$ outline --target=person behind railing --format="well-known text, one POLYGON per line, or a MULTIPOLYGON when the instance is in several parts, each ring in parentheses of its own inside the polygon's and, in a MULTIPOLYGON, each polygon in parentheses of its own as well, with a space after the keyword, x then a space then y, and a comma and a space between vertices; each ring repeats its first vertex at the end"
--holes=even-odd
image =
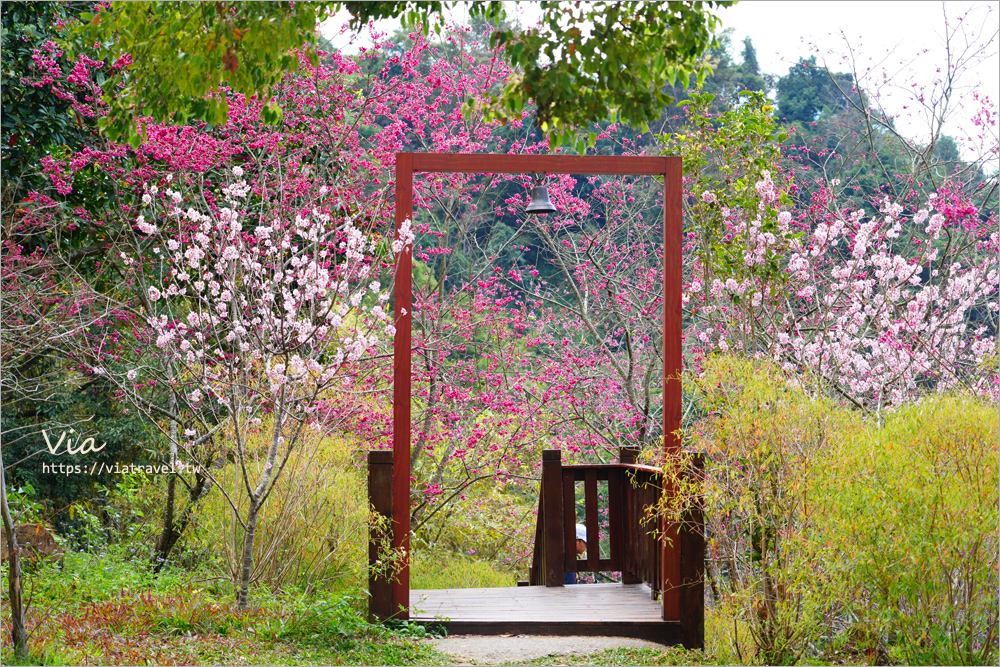
MULTIPOLYGON (((587 531, 585 526, 581 524, 575 524, 576 540, 576 555, 581 556, 587 551, 587 531)), ((565 572, 564 584, 577 584, 577 572, 565 572)))

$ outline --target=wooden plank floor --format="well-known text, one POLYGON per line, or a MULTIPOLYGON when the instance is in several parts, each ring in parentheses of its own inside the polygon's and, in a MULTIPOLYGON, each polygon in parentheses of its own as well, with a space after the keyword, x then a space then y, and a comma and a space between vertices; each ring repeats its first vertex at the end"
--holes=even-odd
POLYGON ((648 585, 601 584, 583 584, 560 587, 529 586, 509 588, 410 590, 411 620, 423 624, 440 623, 446 626, 450 634, 522 634, 627 636, 648 639, 666 644, 680 643, 680 627, 678 622, 666 622, 661 619, 662 608, 659 602, 652 600, 648 585))

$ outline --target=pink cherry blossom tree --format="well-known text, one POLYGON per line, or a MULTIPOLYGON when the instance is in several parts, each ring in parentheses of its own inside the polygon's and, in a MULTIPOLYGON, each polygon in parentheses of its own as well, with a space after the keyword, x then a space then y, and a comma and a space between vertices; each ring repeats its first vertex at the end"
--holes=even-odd
MULTIPOLYGON (((136 219, 136 255, 122 251, 123 264, 131 268, 145 261, 143 250, 157 240, 165 241, 160 260, 150 274, 137 271, 134 276, 150 307, 145 319, 158 348, 169 356, 173 378, 153 368, 128 370, 126 380, 172 383, 195 414, 212 416, 184 433, 180 446, 188 454, 191 443, 215 431, 230 444, 248 502, 239 521, 244 533, 237 599, 241 607, 247 606, 257 517, 277 483, 293 451, 309 440, 308 430, 325 428, 316 404, 331 392, 348 391, 354 379, 346 369, 384 344, 386 328, 393 328, 383 308, 389 296, 379 283, 378 242, 355 224, 354 215, 324 187, 292 193, 277 192, 275 199, 247 206, 253 186, 242 178, 245 170, 234 166, 231 179, 210 207, 204 199, 192 207, 181 192, 166 187, 160 200, 155 185, 142 197, 146 207, 136 219), (253 451, 251 435, 264 427, 269 444, 264 452, 253 451)), ((402 237, 392 243, 392 252, 400 253, 413 237, 405 226, 402 237)), ((227 497, 234 512, 239 512, 235 501, 227 497)))

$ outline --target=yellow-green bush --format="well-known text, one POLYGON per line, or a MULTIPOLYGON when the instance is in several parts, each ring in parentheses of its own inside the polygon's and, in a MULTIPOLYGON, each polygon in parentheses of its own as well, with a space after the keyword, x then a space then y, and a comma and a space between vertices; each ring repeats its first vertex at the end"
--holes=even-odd
POLYGON ((481 560, 446 551, 445 550, 415 550, 411 562, 410 583, 411 589, 477 588, 512 587, 517 585, 517 578, 513 572, 496 566, 493 562, 481 560))
POLYGON ((814 547, 806 537, 812 528, 808 481, 815 476, 826 454, 829 433, 852 420, 829 401, 812 398, 788 384, 777 368, 734 357, 716 357, 707 364, 702 375, 688 381, 707 415, 685 434, 693 446, 706 454, 706 482, 703 490, 707 530, 707 568, 709 586, 720 612, 744 619, 760 658, 770 665, 795 663, 815 637, 821 634, 823 597, 813 584, 814 547))
POLYGON ((997 659, 998 591, 998 497, 1000 490, 998 463, 998 407, 971 398, 933 397, 889 414, 883 426, 870 421, 857 431, 836 433, 827 465, 819 469, 814 481, 817 530, 813 538, 824 548, 825 565, 870 635, 890 638, 889 656, 911 664, 995 664, 997 659))
MULTIPOLYGON (((292 455, 276 487, 258 517, 251 581, 275 591, 287 586, 309 589, 341 582, 356 582, 364 579, 367 562, 367 471, 363 464, 363 454, 356 451, 351 440, 335 436, 316 437, 312 440, 304 439, 292 455)), ((235 519, 227 497, 242 511, 246 497, 238 465, 230 464, 214 474, 219 483, 198 506, 196 528, 186 547, 213 557, 226 575, 236 579, 244 531, 235 519)))
POLYGON ((832 402, 807 396, 774 367, 731 357, 710 359, 702 376, 689 380, 706 415, 686 435, 690 443, 707 453, 705 498, 709 586, 720 611, 745 621, 761 659, 769 663, 792 663, 807 654, 826 659, 898 660, 916 664, 995 664, 997 658, 998 596, 998 408, 971 397, 936 396, 887 414, 882 422, 832 402))

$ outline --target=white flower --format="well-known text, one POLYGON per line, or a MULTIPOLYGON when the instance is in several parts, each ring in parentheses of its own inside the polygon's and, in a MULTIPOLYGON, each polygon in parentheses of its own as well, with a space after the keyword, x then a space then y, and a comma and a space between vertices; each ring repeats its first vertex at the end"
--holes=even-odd
POLYGON ((240 167, 239 166, 235 166, 232 170, 233 175, 237 178, 241 178, 244 174, 244 170, 240 167))
POLYGON ((152 198, 149 193, 142 195, 142 201, 143 205, 148 205, 152 202, 152 198))
POLYGON ((192 246, 186 250, 184 254, 189 267, 193 268, 197 268, 200 260, 206 255, 200 248, 192 246))
POLYGON ((138 377, 138 371, 134 369, 128 371, 126 375, 128 379, 128 380, 133 381, 138 377))
POLYGON ((136 218, 136 225, 139 230, 143 233, 148 235, 156 233, 159 229, 154 225, 145 221, 144 216, 141 215, 136 218))
POLYGON ((245 181, 241 180, 223 188, 221 192, 228 197, 232 197, 243 198, 250 192, 250 186, 245 181))
POLYGON ((159 289, 155 287, 150 287, 148 291, 148 297, 151 302, 155 302, 160 299, 162 295, 159 289))
POLYGON ((202 394, 199 389, 196 389, 190 393, 189 396, 190 401, 194 404, 196 404, 200 402, 202 398, 202 394))

